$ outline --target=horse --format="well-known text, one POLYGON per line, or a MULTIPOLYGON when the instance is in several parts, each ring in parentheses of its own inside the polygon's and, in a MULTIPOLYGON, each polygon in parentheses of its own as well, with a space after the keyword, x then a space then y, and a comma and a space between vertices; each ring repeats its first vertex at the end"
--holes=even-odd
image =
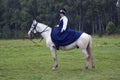
MULTIPOLYGON (((64 46, 60 46, 59 49, 62 50, 70 50, 76 48, 78 48, 82 50, 82 52, 84 55, 86 59, 86 61, 84 69, 86 71, 88 68, 89 63, 91 63, 91 67, 93 71, 95 68, 94 60, 93 57, 91 49, 92 51, 92 39, 90 35, 86 33, 82 33, 82 35, 74 42, 68 45, 64 46)), ((46 45, 50 50, 54 61, 54 66, 53 64, 52 70, 54 71, 58 69, 58 63, 56 51, 57 49, 55 48, 55 44, 52 42, 51 35, 52 28, 42 23, 40 23, 35 20, 33 20, 33 22, 29 31, 28 32, 29 39, 31 36, 31 34, 40 33, 43 38, 45 39, 46 45)))
POLYGON ((120 0, 117 0, 116 6, 120 8, 120 0))

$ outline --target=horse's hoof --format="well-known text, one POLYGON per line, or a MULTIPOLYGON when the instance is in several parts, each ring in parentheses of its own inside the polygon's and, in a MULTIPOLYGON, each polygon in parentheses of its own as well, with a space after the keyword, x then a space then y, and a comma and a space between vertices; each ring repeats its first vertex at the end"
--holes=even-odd
POLYGON ((85 73, 88 69, 88 67, 85 67, 83 70, 85 73))
POLYGON ((92 71, 95 71, 95 66, 93 66, 92 69, 92 71))
POLYGON ((52 71, 56 71, 58 69, 54 67, 53 66, 52 71))

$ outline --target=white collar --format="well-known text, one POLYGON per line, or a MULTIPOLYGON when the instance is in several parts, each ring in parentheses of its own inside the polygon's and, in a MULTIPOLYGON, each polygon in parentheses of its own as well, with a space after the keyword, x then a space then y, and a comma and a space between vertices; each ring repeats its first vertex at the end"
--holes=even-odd
POLYGON ((67 17, 65 16, 64 16, 59 19, 61 20, 65 18, 67 17))

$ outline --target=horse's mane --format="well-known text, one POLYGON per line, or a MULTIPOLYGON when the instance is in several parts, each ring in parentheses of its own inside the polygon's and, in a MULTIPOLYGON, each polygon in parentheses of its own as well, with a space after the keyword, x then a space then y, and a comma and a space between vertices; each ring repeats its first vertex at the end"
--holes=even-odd
POLYGON ((42 26, 49 26, 47 25, 42 23, 38 23, 42 26))

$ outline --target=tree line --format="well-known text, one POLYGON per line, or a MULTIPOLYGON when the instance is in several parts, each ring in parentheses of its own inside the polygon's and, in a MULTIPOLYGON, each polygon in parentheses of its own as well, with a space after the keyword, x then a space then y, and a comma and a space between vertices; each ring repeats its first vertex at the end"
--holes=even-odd
POLYGON ((0 0, 0 38, 22 38, 24 34, 26 34, 31 26, 33 18, 40 22, 48 25, 53 28, 58 22, 59 18, 59 10, 62 8, 66 8, 67 12, 66 16, 67 15, 69 19, 69 25, 72 29, 85 32, 89 34, 93 34, 104 33, 106 32, 106 27, 108 23, 112 21, 115 25, 117 29, 116 29, 119 34, 120 32, 120 9, 116 7, 116 4, 117 0, 0 0))

